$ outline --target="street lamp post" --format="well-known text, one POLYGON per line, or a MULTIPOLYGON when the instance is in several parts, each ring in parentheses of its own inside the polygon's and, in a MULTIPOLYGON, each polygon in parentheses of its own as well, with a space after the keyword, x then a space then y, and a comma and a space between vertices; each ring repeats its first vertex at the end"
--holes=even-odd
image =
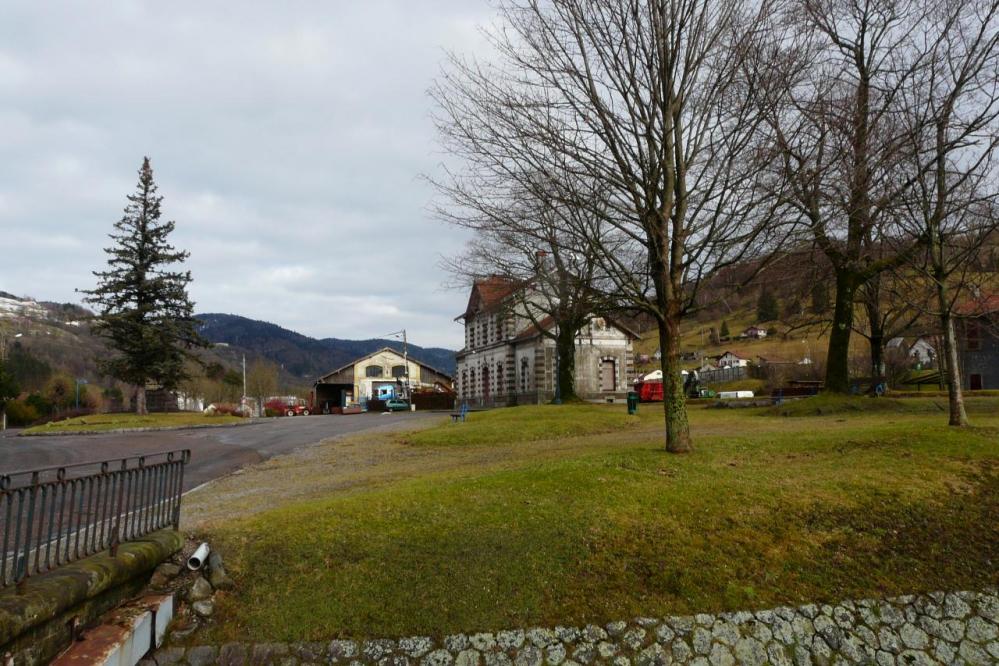
POLYGON ((80 378, 76 378, 76 409, 79 410, 80 406, 80 386, 88 384, 88 380, 80 378))

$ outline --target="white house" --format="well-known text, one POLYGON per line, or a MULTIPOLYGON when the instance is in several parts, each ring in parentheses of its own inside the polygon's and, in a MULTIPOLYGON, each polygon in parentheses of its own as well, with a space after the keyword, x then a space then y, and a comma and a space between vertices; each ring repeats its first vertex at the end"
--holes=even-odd
POLYGON ((935 363, 937 356, 935 348, 925 337, 918 337, 911 345, 902 337, 897 337, 888 341, 886 345, 886 350, 907 357, 914 363, 918 363, 925 366, 931 366, 935 363))
POLYGON ((747 367, 749 364, 749 360, 741 357, 731 351, 728 351, 717 357, 717 367, 721 368, 742 367, 747 367))
POLYGON ((767 333, 766 329, 755 326, 751 326, 743 331, 740 336, 741 338, 754 339, 762 339, 767 337, 767 333))
MULTIPOLYGON (((465 312, 455 319, 465 326, 465 345, 457 354, 456 388, 459 400, 481 406, 499 406, 548 402, 555 396, 557 361, 554 340, 541 331, 554 332, 554 320, 537 312, 528 312, 522 290, 531 288, 499 276, 474 281, 465 312)), ((634 373, 632 343, 638 336, 623 326, 604 317, 595 316, 576 334, 575 357, 575 391, 581 398, 594 400, 621 397, 629 390, 628 380, 634 373)))

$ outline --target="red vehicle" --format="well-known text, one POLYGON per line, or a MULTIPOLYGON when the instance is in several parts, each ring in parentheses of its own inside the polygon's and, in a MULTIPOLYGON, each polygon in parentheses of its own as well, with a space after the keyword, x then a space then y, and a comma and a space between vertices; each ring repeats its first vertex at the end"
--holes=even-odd
POLYGON ((307 416, 311 413, 308 405, 304 399, 292 397, 267 400, 265 404, 265 408, 289 417, 296 416, 307 416))
POLYGON ((634 386, 639 395, 640 402, 658 402, 663 401, 663 388, 662 380, 638 380, 634 386))
MULTIPOLYGON (((634 389, 639 395, 640 402, 660 402, 664 400, 664 395, 662 377, 662 372, 658 370, 648 374, 641 378, 635 381, 634 389)), ((685 380, 688 373, 684 370, 682 374, 685 380)))

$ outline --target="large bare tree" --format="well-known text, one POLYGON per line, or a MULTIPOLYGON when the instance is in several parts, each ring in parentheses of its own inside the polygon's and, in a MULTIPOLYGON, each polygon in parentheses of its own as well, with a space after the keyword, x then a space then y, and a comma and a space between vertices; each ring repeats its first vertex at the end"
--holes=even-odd
MULTIPOLYGON (((551 177, 533 173, 510 173, 505 179, 485 182, 449 172, 446 177, 432 180, 448 204, 438 207, 438 215, 450 223, 473 231, 474 235, 461 255, 445 259, 444 266, 462 287, 479 278, 499 275, 520 286, 512 295, 517 311, 544 336, 555 342, 558 360, 556 397, 564 401, 575 398, 575 360, 576 336, 595 314, 603 314, 607 306, 594 284, 596 265, 592 248, 587 245, 579 246, 567 229, 579 223, 572 217, 588 214, 589 207, 565 206, 551 193, 551 177)), ((577 184, 578 197, 599 197, 594 187, 585 191, 577 184)), ((564 193, 570 186, 563 182, 558 188, 564 193)), ((590 220, 596 226, 600 220, 590 220)))
POLYGON ((737 0, 501 0, 499 26, 485 33, 498 56, 490 61, 454 58, 433 91, 441 105, 440 124, 446 147, 459 157, 464 175, 484 181, 504 180, 519 172, 552 174, 549 196, 562 205, 586 209, 567 228, 596 258, 596 282, 615 298, 649 312, 658 323, 664 381, 665 446, 672 453, 692 450, 679 358, 680 323, 696 304, 699 285, 715 272, 769 247, 774 213, 782 200, 759 180, 772 177, 753 163, 761 151, 757 143, 760 118, 754 98, 760 70, 744 66, 747 58, 770 33, 775 2, 737 0), (559 185, 581 181, 600 184, 605 196, 589 199, 559 185))
POLYGON ((770 63, 775 74, 768 81, 769 89, 759 95, 767 121, 768 143, 773 148, 771 167, 784 179, 791 202, 805 222, 813 243, 827 258, 834 274, 835 294, 826 370, 826 389, 843 393, 850 390, 849 357, 858 291, 883 272, 904 263, 925 239, 909 236, 899 224, 898 210, 917 178, 911 168, 904 91, 913 84, 924 67, 927 48, 919 37, 932 12, 926 0, 791 0, 785 23, 786 31, 773 49, 759 52, 760 62, 770 63), (884 252, 888 238, 893 239, 893 252, 884 252))
POLYGON ((924 57, 921 68, 901 94, 905 102, 909 168, 915 175, 915 185, 906 198, 903 219, 913 233, 926 238, 925 251, 912 262, 921 283, 929 285, 933 304, 926 311, 938 318, 944 347, 941 368, 947 371, 950 426, 964 426, 968 421, 964 405, 954 319, 962 305, 975 302, 975 288, 990 279, 980 272, 978 259, 999 227, 999 198, 995 159, 999 136, 999 0, 939 0, 932 4, 924 28, 918 36, 924 57))

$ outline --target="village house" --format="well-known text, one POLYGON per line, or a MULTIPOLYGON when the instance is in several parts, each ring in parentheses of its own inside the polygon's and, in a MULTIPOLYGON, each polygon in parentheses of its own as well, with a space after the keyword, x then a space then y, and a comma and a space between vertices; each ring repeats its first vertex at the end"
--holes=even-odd
POLYGON ((727 351, 716 357, 716 366, 719 368, 744 367, 748 367, 749 363, 749 360, 741 357, 731 351, 727 351))
POLYGON ((962 315, 959 321, 959 356, 964 388, 970 390, 999 389, 999 293, 979 298, 962 306, 959 311, 962 315))
POLYGON ((411 357, 406 358, 402 352, 388 346, 355 360, 320 377, 314 385, 314 402, 316 409, 326 413, 334 413, 346 407, 401 394, 407 391, 450 391, 453 381, 451 376, 411 357))
POLYGON ((739 337, 743 339, 761 339, 766 338, 768 334, 766 329, 755 326, 751 326, 742 332, 739 337))
POLYGON ((925 367, 931 367, 935 364, 937 353, 933 344, 926 337, 919 337, 910 343, 903 337, 898 337, 890 339, 886 345, 886 351, 890 354, 892 354, 909 359, 913 363, 925 367))
MULTIPOLYGON (((522 290, 530 288, 503 277, 494 276, 474 282, 465 312, 455 319, 465 327, 465 345, 457 354, 457 398, 471 406, 503 406, 521 404, 538 404, 551 401, 555 396, 557 365, 555 342, 541 331, 555 332, 554 320, 537 312, 529 313, 522 290)), ((623 399, 629 389, 629 378, 634 374, 632 342, 639 336, 607 318, 595 316, 576 335, 575 358, 575 391, 581 398, 600 401, 623 399)))

